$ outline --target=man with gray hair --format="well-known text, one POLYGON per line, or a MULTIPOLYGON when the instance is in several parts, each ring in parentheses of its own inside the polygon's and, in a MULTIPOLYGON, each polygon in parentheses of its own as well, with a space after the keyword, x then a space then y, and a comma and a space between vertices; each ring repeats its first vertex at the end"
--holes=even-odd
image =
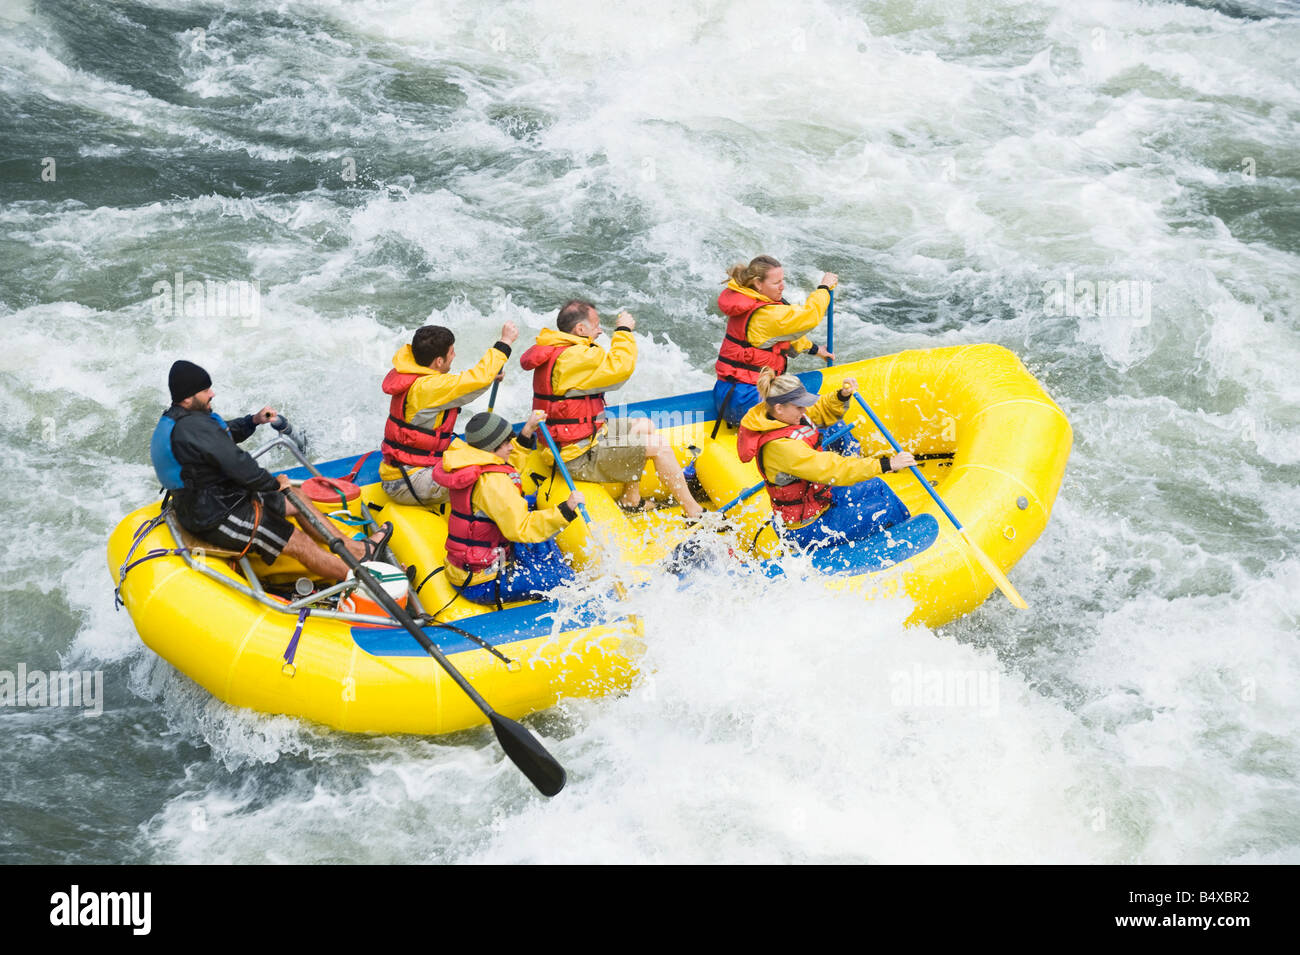
POLYGON ((602 333, 600 317, 592 303, 574 299, 563 306, 557 317, 557 330, 542 329, 535 343, 519 358, 523 369, 534 371, 534 409, 546 415, 548 427, 574 480, 624 485, 619 506, 628 511, 644 509, 639 485, 647 457, 653 460, 661 482, 674 495, 688 518, 699 519, 704 510, 691 494, 672 445, 657 434, 648 418, 606 418, 604 392, 621 387, 631 375, 636 364, 635 318, 625 311, 618 315, 608 351, 594 343, 602 333))

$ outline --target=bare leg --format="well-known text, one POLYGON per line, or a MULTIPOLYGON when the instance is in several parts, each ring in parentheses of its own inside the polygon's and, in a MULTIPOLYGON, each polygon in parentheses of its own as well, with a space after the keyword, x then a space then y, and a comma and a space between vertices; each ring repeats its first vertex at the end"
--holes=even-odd
POLYGON ((331 553, 321 550, 317 543, 300 529, 295 528, 283 551, 285 555, 295 558, 314 574, 336 582, 346 579, 349 569, 343 560, 331 553))
MULTIPOLYGON (((331 543, 331 539, 327 539, 321 536, 310 521, 303 519, 301 522, 302 528, 311 539, 327 546, 331 543)), ((358 559, 362 558, 365 552, 364 545, 359 541, 342 538, 351 554, 358 559)), ((325 527, 333 528, 333 525, 324 514, 309 501, 303 501, 325 527)), ((299 516, 299 512, 296 506, 291 502, 286 500, 286 516, 291 517, 299 516)), ((345 568, 344 575, 336 578, 341 581, 346 574, 346 567, 340 559, 331 555, 331 559, 335 560, 345 568)), ((332 539, 339 539, 343 536, 336 533, 332 539)), ((301 561, 307 566, 312 569, 306 561, 301 561)))
MULTIPOLYGON (((682 506, 687 517, 697 518, 703 514, 703 509, 695 500, 688 489, 683 472, 671 445, 656 434, 649 419, 643 418, 630 423, 628 434, 639 436, 645 445, 646 456, 654 461, 658 477, 682 506)), ((621 502, 627 506, 633 506, 640 501, 639 485, 635 482, 626 486, 621 502)))

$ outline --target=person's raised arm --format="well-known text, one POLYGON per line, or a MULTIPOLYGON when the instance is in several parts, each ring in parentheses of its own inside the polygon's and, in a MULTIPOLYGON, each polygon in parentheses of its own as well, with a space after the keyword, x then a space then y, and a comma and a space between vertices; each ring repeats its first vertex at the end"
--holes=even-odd
POLYGON ((226 422, 232 440, 239 445, 254 433, 259 425, 270 422, 277 414, 276 410, 270 406, 265 406, 260 411, 226 422))
POLYGON ((191 416, 187 420, 187 427, 178 440, 189 445, 187 449, 190 455, 198 455, 232 482, 253 491, 275 491, 279 486, 273 474, 260 466, 252 456, 237 446, 225 433, 213 418, 205 416, 191 416))
POLYGON ((414 408, 416 414, 467 404, 489 389, 493 380, 502 372, 511 352, 510 344, 518 338, 518 332, 514 323, 508 322, 502 326, 500 339, 489 348, 475 365, 463 372, 427 375, 416 381, 408 397, 408 408, 414 408))
POLYGON ((565 349, 557 362, 557 387, 569 391, 595 392, 615 388, 625 383, 634 371, 637 357, 637 345, 633 332, 636 323, 633 316, 625 311, 618 315, 608 350, 598 348, 577 346, 565 349))
POLYGON ((763 306, 753 313, 749 323, 747 338, 752 345, 763 345, 777 341, 794 341, 796 350, 802 352, 811 351, 813 343, 802 337, 821 323, 830 304, 830 291, 838 284, 838 277, 833 273, 825 273, 819 286, 807 299, 804 304, 799 306, 777 303, 763 306))

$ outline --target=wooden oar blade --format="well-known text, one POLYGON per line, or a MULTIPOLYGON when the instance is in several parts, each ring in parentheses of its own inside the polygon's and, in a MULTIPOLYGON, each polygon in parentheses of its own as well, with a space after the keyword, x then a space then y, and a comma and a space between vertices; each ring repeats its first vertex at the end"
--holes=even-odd
MULTIPOLYGON (((908 469, 948 518, 974 556, 1009 601, 1018 609, 1028 609, 1028 605, 1002 571, 969 536, 965 528, 915 465, 908 469)), ((853 398, 897 453, 901 453, 901 447, 875 413, 859 394, 855 392, 853 398)))
POLYGON ((1028 609, 1028 605, 1002 571, 985 552, 974 543, 963 527, 960 531, 961 536, 977 560, 992 579, 1000 590, 1017 609, 1028 609))
POLYGON ((494 711, 488 715, 499 742, 506 754, 541 793, 552 798, 564 788, 567 778, 565 770, 527 729, 520 724, 494 711))

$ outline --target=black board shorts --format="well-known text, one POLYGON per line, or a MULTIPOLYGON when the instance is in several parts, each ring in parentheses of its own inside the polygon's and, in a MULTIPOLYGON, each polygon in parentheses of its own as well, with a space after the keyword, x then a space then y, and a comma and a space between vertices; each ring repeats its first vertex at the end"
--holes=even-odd
POLYGON ((285 497, 277 492, 251 494, 233 508, 217 526, 203 532, 201 536, 214 546, 230 550, 255 552, 268 564, 273 563, 283 550, 295 528, 285 516, 285 497))

